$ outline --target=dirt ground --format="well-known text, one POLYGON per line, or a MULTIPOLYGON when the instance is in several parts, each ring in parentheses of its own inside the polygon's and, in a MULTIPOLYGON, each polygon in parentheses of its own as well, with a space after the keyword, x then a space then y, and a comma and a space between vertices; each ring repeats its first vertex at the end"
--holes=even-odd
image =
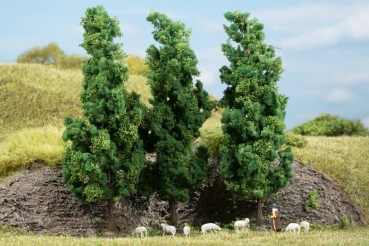
MULTIPOLYGON (((106 226, 106 202, 99 202, 82 204, 73 196, 62 181, 62 173, 60 165, 55 168, 47 167, 41 164, 35 164, 30 168, 19 172, 0 183, 0 225, 10 225, 28 230, 38 234, 85 236, 98 236, 104 234, 106 226)), ((270 229, 270 223, 271 203, 277 203, 280 212, 282 225, 284 228, 288 223, 306 220, 312 223, 325 224, 338 223, 345 214, 350 221, 360 226, 368 224, 365 219, 352 201, 346 196, 335 182, 308 165, 295 161, 293 164, 294 176, 290 181, 288 186, 282 189, 275 195, 270 196, 263 204, 264 225, 270 229), (308 198, 308 192, 313 189, 317 189, 319 197, 319 208, 306 212, 303 205, 308 198)), ((250 218, 251 223, 255 223, 256 207, 256 201, 243 202, 234 200, 231 195, 226 189, 217 172, 218 158, 213 158, 208 161, 213 170, 202 187, 191 193, 190 201, 178 204, 179 231, 185 222, 195 227, 200 227, 202 223, 217 222, 228 225, 237 219, 250 218)), ((135 227, 141 225, 156 228, 169 217, 167 211, 168 206, 167 202, 158 200, 155 196, 147 197, 136 197, 124 198, 115 204, 115 215, 119 235, 130 234, 135 227)))

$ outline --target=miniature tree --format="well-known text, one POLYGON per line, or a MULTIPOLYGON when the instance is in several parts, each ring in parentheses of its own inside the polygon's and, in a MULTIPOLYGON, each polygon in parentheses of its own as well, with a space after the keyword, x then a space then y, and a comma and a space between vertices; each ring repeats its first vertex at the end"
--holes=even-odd
POLYGON ((220 70, 222 83, 228 84, 221 102, 226 108, 222 115, 221 121, 225 142, 220 149, 221 160, 220 169, 222 177, 228 189, 237 197, 244 200, 257 199, 257 211, 256 226, 260 227, 262 223, 262 207, 263 199, 271 192, 277 192, 279 188, 286 186, 289 180, 293 175, 292 168, 293 156, 291 147, 280 150, 281 145, 285 143, 285 126, 284 121, 287 98, 278 93, 277 83, 283 71, 280 58, 275 56, 274 47, 264 43, 263 25, 255 19, 248 20, 249 14, 236 11, 224 13, 225 18, 231 22, 230 26, 223 25, 225 30, 229 37, 226 43, 222 45, 222 51, 230 62, 230 66, 223 66, 220 70))
POLYGON ((63 175, 63 180, 74 195, 82 201, 92 202, 96 200, 108 200, 108 231, 115 231, 116 227, 113 214, 114 200, 135 193, 139 175, 145 160, 142 141, 139 140, 138 129, 143 117, 143 107, 139 100, 139 96, 133 93, 128 94, 123 84, 128 78, 128 69, 124 64, 123 59, 125 55, 121 49, 121 44, 113 43, 113 38, 122 36, 117 19, 109 16, 102 6, 87 9, 81 23, 85 30, 84 41, 81 45, 91 57, 84 62, 82 69, 84 77, 83 90, 80 96, 82 104, 83 118, 77 119, 65 118, 65 124, 66 128, 63 134, 63 141, 71 141, 71 145, 66 148, 62 161, 63 175))
POLYGON ((66 56, 65 54, 56 43, 50 43, 50 44, 44 47, 35 47, 23 53, 17 58, 17 62, 20 63, 36 63, 45 65, 56 64, 66 56))
POLYGON ((147 19, 154 27, 153 38, 162 45, 158 48, 152 44, 148 49, 146 60, 149 70, 146 74, 152 92, 151 107, 147 113, 146 125, 142 127, 142 136, 144 140, 146 152, 156 152, 156 162, 148 163, 142 172, 141 181, 141 186, 146 194, 157 193, 160 198, 169 202, 170 212, 170 221, 172 225, 177 225, 176 201, 188 201, 190 189, 198 187, 205 178, 205 171, 209 154, 207 148, 201 145, 193 152, 193 141, 200 136, 199 130, 207 118, 211 116, 213 105, 209 100, 208 93, 204 90, 201 82, 198 79, 194 88, 193 83, 193 77, 200 74, 196 66, 198 61, 189 43, 190 30, 186 30, 184 24, 180 22, 174 22, 161 13, 151 11, 147 19))

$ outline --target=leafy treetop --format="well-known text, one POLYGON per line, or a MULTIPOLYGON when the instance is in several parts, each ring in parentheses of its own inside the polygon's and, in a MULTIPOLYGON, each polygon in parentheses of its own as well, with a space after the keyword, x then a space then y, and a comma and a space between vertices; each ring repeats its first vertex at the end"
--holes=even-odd
POLYGON ((193 77, 200 74, 196 66, 198 61, 189 43, 190 30, 186 30, 184 24, 180 22, 174 22, 161 13, 152 11, 146 19, 154 25, 153 37, 161 46, 151 45, 147 50, 147 63, 149 70, 146 74, 153 98, 149 101, 152 106, 147 114, 146 125, 141 133, 146 144, 145 149, 149 152, 155 152, 157 156, 155 164, 147 165, 142 174, 142 180, 148 192, 157 192, 162 199, 184 201, 189 199, 189 189, 200 185, 205 176, 205 168, 207 164, 208 152, 204 146, 200 146, 195 155, 192 150, 192 142, 201 135, 199 130, 206 119, 210 117, 213 105, 209 100, 209 96, 198 79, 193 87, 193 77))
POLYGON ((84 116, 80 119, 65 118, 66 129, 63 134, 63 141, 71 141, 71 145, 67 147, 62 161, 63 171, 63 181, 67 183, 70 190, 80 199, 91 202, 97 199, 107 200, 133 194, 136 190, 135 186, 138 181, 139 174, 144 163, 145 157, 141 141, 138 135, 138 127, 142 121, 144 111, 137 94, 133 93, 129 94, 124 87, 124 83, 128 78, 128 69, 124 64, 123 59, 125 55, 121 49, 122 45, 114 43, 113 39, 122 35, 118 20, 109 16, 102 6, 88 8, 80 23, 85 28, 84 41, 81 45, 91 57, 83 63, 83 90, 80 96, 84 116))
POLYGON ((265 35, 263 31, 263 25, 255 19, 248 19, 249 14, 236 11, 224 13, 225 18, 231 22, 230 26, 223 25, 229 38, 226 43, 222 45, 222 51, 229 61, 230 65, 221 67, 221 81, 228 85, 221 100, 222 104, 226 107, 221 120, 225 141, 220 150, 221 159, 220 166, 222 176, 228 188, 237 196, 242 199, 248 199, 252 197, 258 199, 263 199, 270 191, 275 192, 280 188, 287 185, 288 181, 293 175, 291 166, 293 157, 290 146, 284 150, 278 150, 285 141, 285 126, 284 121, 287 97, 278 93, 277 83, 283 71, 281 57, 275 57, 275 48, 264 43, 265 35), (279 162, 274 161, 279 155, 279 162))

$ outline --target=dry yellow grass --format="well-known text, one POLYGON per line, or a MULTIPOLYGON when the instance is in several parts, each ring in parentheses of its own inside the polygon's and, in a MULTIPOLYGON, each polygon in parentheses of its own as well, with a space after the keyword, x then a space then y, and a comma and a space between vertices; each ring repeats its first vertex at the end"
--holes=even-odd
POLYGON ((46 127, 34 128, 27 128, 17 131, 8 134, 6 138, 0 143, 0 177, 6 176, 13 172, 26 167, 33 163, 37 160, 51 166, 54 166, 61 161, 63 152, 66 144, 61 138, 62 132, 63 132, 62 128, 53 126, 44 126, 46 127))
POLYGON ((148 70, 148 68, 146 64, 145 63, 144 59, 141 58, 135 55, 129 55, 125 60, 126 64, 129 68, 130 72, 130 74, 142 75, 144 72, 148 70))
POLYGON ((223 113, 224 109, 220 109, 217 111, 213 111, 212 114, 211 118, 210 118, 204 123, 202 128, 200 130, 202 134, 205 130, 213 130, 214 128, 221 127, 221 122, 220 120, 222 116, 222 111, 223 113))
POLYGON ((81 89, 82 75, 80 71, 76 70, 61 70, 46 66, 34 64, 2 64, 0 67, 0 96, 2 100, 0 104, 0 126, 1 124, 0 134, 29 127, 41 127, 47 125, 63 126, 64 117, 69 115, 75 117, 81 114, 79 95, 81 89))

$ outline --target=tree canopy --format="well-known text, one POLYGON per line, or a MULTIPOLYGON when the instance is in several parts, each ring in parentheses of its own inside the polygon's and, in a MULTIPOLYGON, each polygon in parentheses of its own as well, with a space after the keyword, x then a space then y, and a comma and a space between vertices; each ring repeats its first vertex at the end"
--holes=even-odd
POLYGON ((83 117, 79 119, 65 118, 65 124, 66 128, 63 134, 63 141, 71 141, 71 145, 66 148, 62 161, 63 173, 63 180, 71 191, 81 200, 91 202, 100 199, 109 201, 109 228, 116 228, 113 224, 112 203, 113 199, 131 195, 136 192, 136 187, 141 169, 145 160, 142 142, 139 138, 138 127, 142 121, 144 110, 137 94, 125 91, 124 83, 128 78, 128 69, 124 64, 123 59, 125 55, 121 48, 121 44, 114 43, 113 38, 122 36, 119 26, 119 21, 115 18, 111 18, 102 6, 86 9, 85 17, 82 18, 81 23, 85 31, 82 46, 91 57, 83 63, 83 90, 80 97, 82 103, 83 117))
POLYGON ((154 26, 153 37, 161 46, 152 45, 148 48, 146 60, 149 70, 146 74, 153 98, 149 101, 152 106, 147 113, 146 124, 142 129, 142 137, 144 141, 146 151, 156 153, 156 162, 148 165, 143 169, 141 178, 142 184, 147 193, 157 192, 159 197, 170 202, 171 210, 171 222, 176 224, 175 201, 185 201, 189 199, 189 190, 200 185, 205 177, 205 170, 209 154, 205 146, 200 145, 194 153, 192 148, 193 141, 200 136, 200 129, 206 119, 210 117, 213 105, 209 100, 208 94, 203 88, 201 81, 197 80, 194 87, 193 82, 194 75, 198 77, 200 73, 196 66, 198 61, 189 43, 190 31, 185 29, 185 25, 180 22, 174 22, 162 13, 151 11, 147 19, 154 26))
POLYGON ((253 198, 258 200, 258 206, 257 226, 261 226, 261 201, 270 192, 277 192, 279 188, 286 186, 289 179, 293 176, 292 167, 293 156, 291 147, 280 150, 281 145, 285 143, 285 129, 284 118, 286 113, 287 97, 278 93, 277 83, 283 71, 281 57, 275 57, 275 50, 273 46, 264 44, 265 35, 263 31, 263 25, 255 19, 249 19, 249 13, 242 13, 238 11, 224 13, 225 18, 232 24, 223 26, 229 38, 226 43, 222 44, 222 51, 230 63, 229 66, 223 66, 220 70, 221 81, 228 85, 221 100, 225 108, 221 120, 225 141, 220 150, 220 170, 227 187, 237 197, 244 200, 253 198))

